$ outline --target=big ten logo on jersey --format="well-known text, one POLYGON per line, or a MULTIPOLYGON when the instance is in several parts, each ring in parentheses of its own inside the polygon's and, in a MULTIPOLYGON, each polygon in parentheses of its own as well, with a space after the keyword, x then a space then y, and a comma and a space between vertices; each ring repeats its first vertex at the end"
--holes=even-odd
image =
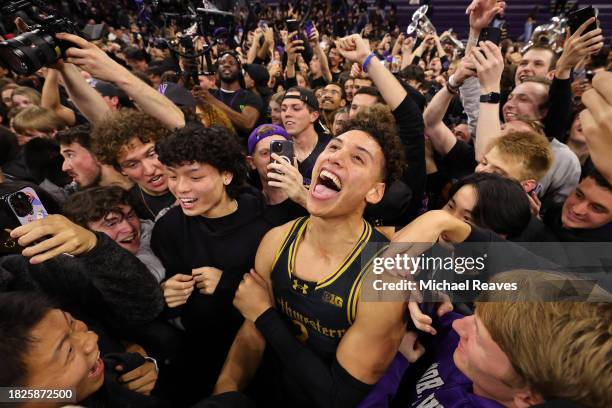
POLYGON ((337 307, 342 308, 343 304, 343 298, 327 291, 324 291, 322 296, 322 300, 325 302, 337 307))

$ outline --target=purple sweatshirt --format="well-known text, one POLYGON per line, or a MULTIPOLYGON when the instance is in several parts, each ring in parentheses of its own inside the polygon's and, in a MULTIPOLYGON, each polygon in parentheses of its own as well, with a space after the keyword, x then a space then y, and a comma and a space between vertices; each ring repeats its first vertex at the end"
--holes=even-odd
MULTIPOLYGON (((428 352, 435 354, 431 365, 416 383, 410 401, 410 408, 503 408, 503 406, 490 399, 478 396, 473 393, 472 383, 456 366, 453 359, 454 352, 459 342, 459 336, 452 328, 452 322, 464 316, 451 312, 440 318, 436 328, 438 333, 432 346, 428 352)), ((379 381, 375 387, 359 406, 361 408, 388 407, 409 364, 403 356, 398 353, 386 373, 379 381)))

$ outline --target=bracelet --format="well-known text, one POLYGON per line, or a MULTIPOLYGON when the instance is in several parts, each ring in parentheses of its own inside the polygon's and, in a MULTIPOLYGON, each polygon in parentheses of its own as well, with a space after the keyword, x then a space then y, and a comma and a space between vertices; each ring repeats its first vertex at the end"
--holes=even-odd
POLYGON ((362 68, 363 72, 367 73, 368 67, 372 58, 376 57, 376 53, 375 52, 371 52, 366 58, 363 63, 362 66, 362 68))
POLYGON ((454 87, 449 83, 451 82, 447 82, 446 84, 446 88, 450 93, 454 95, 458 95, 459 93, 459 89, 458 87, 454 87))
POLYGON ((458 84, 455 79, 455 74, 454 74, 450 76, 448 80, 448 84, 449 84, 451 88, 456 89, 458 89, 461 85, 462 84, 458 84))

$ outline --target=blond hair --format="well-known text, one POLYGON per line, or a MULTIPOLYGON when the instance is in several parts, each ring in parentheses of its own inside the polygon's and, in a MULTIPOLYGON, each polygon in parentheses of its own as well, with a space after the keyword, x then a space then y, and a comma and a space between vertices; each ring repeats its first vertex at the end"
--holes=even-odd
POLYGON ((41 104, 41 94, 36 90, 32 88, 24 86, 17 86, 13 91, 11 97, 12 99, 15 95, 19 95, 27 97, 33 105, 37 105, 37 106, 41 104))
POLYGON ((30 131, 38 131, 48 133, 63 129, 65 125, 64 121, 52 110, 38 106, 32 106, 22 110, 13 118, 12 125, 16 133, 21 134, 26 134, 30 131))
POLYGON ((555 272, 521 270, 502 273, 496 276, 493 282, 517 282, 518 291, 487 293, 486 298, 476 304, 476 313, 494 340, 509 359, 515 374, 505 382, 513 388, 527 388, 547 400, 556 399, 570 400, 585 407, 600 408, 612 406, 612 306, 610 294, 591 283, 555 272))
POLYGON ((495 146, 503 156, 513 158, 518 161, 523 165, 519 181, 530 180, 540 180, 550 168, 553 162, 553 156, 549 141, 541 134, 534 132, 513 131, 502 137, 496 139, 491 146, 492 150, 495 146))

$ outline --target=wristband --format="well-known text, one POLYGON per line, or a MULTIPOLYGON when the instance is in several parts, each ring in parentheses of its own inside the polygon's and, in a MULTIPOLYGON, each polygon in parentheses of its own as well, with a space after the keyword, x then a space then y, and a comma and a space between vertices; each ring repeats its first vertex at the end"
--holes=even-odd
POLYGON ((490 93, 481 95, 480 98, 480 102, 483 103, 487 103, 496 104, 500 103, 500 93, 496 92, 492 92, 490 93))
POLYGON ((447 82, 446 84, 446 88, 450 94, 457 95, 459 94, 459 89, 458 87, 454 87, 449 83, 451 82, 447 82))
POLYGON ((363 72, 367 73, 368 69, 368 67, 372 58, 376 57, 376 53, 372 52, 366 57, 362 65, 362 68, 363 72))
POLYGON ((448 84, 449 84, 451 88, 456 89, 457 89, 463 84, 458 84, 455 79, 455 74, 454 74, 450 76, 448 80, 448 84))

